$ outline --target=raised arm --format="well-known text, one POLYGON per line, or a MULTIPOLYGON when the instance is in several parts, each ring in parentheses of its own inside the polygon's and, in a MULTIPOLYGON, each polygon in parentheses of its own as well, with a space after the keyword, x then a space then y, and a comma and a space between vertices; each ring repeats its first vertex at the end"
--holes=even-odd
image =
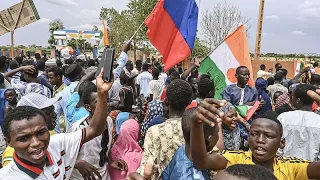
MULTIPOLYGON (((320 179, 320 170, 319 172, 320 166, 320 162, 313 162, 309 164, 307 168, 307 174, 309 179, 320 179)), ((310 89, 307 93, 309 96, 310 97, 315 101, 319 103, 320 101, 320 91, 319 89, 315 92, 311 90, 310 89)))
POLYGON ((34 71, 35 69, 36 68, 32 65, 28 65, 30 66, 22 66, 9 72, 7 72, 4 74, 4 78, 11 83, 12 77, 13 76, 17 73, 21 71, 21 72, 24 71, 34 71))
POLYGON ((131 44, 131 40, 129 43, 124 46, 122 51, 118 59, 117 60, 118 66, 117 68, 113 70, 114 77, 116 80, 119 76, 120 77, 121 72, 122 72, 124 67, 128 60, 128 56, 127 53, 130 49, 131 44))
POLYGON ((113 82, 104 82, 103 77, 103 67, 98 77, 96 79, 96 83, 98 95, 98 100, 95 111, 93 115, 92 119, 89 125, 86 129, 86 134, 84 142, 87 142, 103 133, 106 127, 106 120, 108 115, 106 112, 108 105, 107 98, 108 100, 108 92, 112 86, 113 82))
POLYGON ((203 123, 207 123, 212 126, 218 125, 221 120, 218 115, 219 114, 221 118, 223 115, 217 108, 223 106, 223 102, 218 101, 214 99, 206 99, 201 102, 196 111, 193 115, 192 118, 191 142, 192 157, 194 165, 197 169, 206 170, 221 170, 226 168, 227 164, 227 160, 223 156, 216 154, 207 154, 206 147, 203 128, 203 123))
POLYGON ((79 90, 80 85, 85 81, 93 81, 94 80, 94 76, 96 72, 96 70, 90 72, 89 73, 82 77, 78 84, 77 85, 75 89, 75 92, 78 92, 79 90))
POLYGON ((190 66, 190 68, 185 71, 184 72, 181 76, 181 79, 186 80, 190 73, 197 68, 201 67, 200 66, 200 62, 197 60, 195 60, 195 63, 190 66))
POLYGON ((299 83, 299 79, 303 74, 308 72, 310 69, 310 67, 308 67, 304 69, 297 74, 294 78, 289 81, 289 84, 292 84, 299 83))

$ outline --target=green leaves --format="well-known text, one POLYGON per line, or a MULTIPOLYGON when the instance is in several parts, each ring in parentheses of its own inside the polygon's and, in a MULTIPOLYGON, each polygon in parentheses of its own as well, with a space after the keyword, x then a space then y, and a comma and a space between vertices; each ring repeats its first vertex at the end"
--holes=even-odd
MULTIPOLYGON (((113 48, 120 49, 125 41, 129 40, 141 23, 143 23, 146 17, 150 14, 157 2, 157 0, 130 0, 127 6, 127 9, 120 12, 113 8, 101 8, 100 15, 100 20, 105 20, 107 26, 110 44, 113 48)), ((137 34, 134 39, 138 49, 149 49, 151 46, 148 39, 146 36, 147 27, 143 26, 137 34)))
POLYGON ((48 42, 51 47, 53 46, 55 42, 53 34, 53 32, 59 29, 65 29, 64 24, 60 19, 55 19, 49 23, 49 29, 50 35, 51 33, 49 40, 48 38, 48 42))

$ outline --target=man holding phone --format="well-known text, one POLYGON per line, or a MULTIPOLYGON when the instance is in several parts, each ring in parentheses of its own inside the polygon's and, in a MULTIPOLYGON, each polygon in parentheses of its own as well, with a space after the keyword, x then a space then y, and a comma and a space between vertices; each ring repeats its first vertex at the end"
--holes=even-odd
POLYGON ((127 53, 130 49, 131 45, 131 41, 129 41, 123 48, 123 49, 117 61, 118 66, 113 70, 114 80, 114 82, 110 90, 109 91, 109 95, 108 106, 109 106, 111 110, 117 109, 120 101, 120 98, 119 93, 122 86, 121 85, 119 77, 125 66, 128 61, 128 57, 127 53))

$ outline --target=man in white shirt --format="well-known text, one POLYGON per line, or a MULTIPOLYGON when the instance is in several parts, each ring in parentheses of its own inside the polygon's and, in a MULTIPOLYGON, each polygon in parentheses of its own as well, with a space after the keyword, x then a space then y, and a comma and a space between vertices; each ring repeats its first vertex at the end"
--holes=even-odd
POLYGON ((148 91, 149 89, 149 82, 153 79, 152 75, 148 72, 149 65, 145 63, 142 68, 142 73, 137 76, 136 85, 137 83, 138 94, 144 96, 144 98, 147 98, 149 95, 148 91))
MULTIPOLYGON (((113 124, 112 118, 108 117, 107 120, 107 126, 105 129, 103 134, 95 138, 83 145, 78 155, 76 164, 75 165, 75 169, 72 171, 71 178, 73 180, 92 179, 91 178, 90 174, 94 174, 95 170, 99 173, 103 180, 111 180, 106 167, 107 160, 110 166, 119 170, 125 169, 126 165, 124 161, 118 160, 113 162, 112 160, 108 158, 108 153, 111 147, 113 124)), ((75 132, 80 129, 87 128, 92 121, 93 114, 96 108, 98 97, 97 90, 97 86, 91 86, 83 91, 83 102, 85 107, 89 114, 83 118, 77 121, 70 127, 69 132, 75 132)), ((98 175, 95 175, 95 178, 99 180, 98 175)))
POLYGON ((283 73, 281 72, 277 72, 274 77, 275 81, 275 84, 268 86, 267 89, 269 92, 269 94, 273 103, 276 103, 274 102, 273 101, 274 97, 274 93, 278 91, 280 91, 284 93, 284 94, 288 93, 288 88, 287 88, 281 84, 281 83, 283 79, 283 73))
POLYGON ((155 63, 155 67, 160 71, 159 80, 162 80, 165 84, 166 82, 166 81, 168 77, 168 76, 164 71, 163 73, 163 68, 160 63, 155 63))
POLYGON ((100 135, 104 132, 106 125, 107 113, 104 112, 108 108, 107 103, 108 91, 111 87, 113 83, 106 83, 103 79, 103 73, 100 73, 96 80, 97 81, 98 99, 95 112, 88 127, 82 129, 72 133, 63 134, 63 133, 54 135, 50 138, 46 122, 46 116, 42 111, 36 108, 28 106, 24 106, 18 107, 10 111, 3 126, 3 133, 6 138, 7 144, 14 148, 14 160, 0 170, 0 180, 19 179, 23 180, 44 179, 69 179, 77 159, 78 154, 83 144, 91 140, 100 135))
POLYGON ((37 80, 38 74, 38 70, 36 66, 35 65, 32 65, 28 66, 22 66, 18 68, 4 74, 4 78, 10 82, 13 88, 17 91, 19 98, 20 98, 25 95, 32 92, 41 94, 48 97, 49 98, 51 98, 51 91, 49 88, 42 84, 41 85, 38 79, 37 80), (24 77, 26 82, 21 81, 19 77, 12 77, 19 72, 23 72, 24 77))
POLYGON ((272 76, 272 73, 265 71, 266 67, 264 64, 261 64, 260 67, 260 69, 257 73, 257 78, 261 77, 265 79, 266 80, 268 78, 272 76))
POLYGON ((150 81, 149 86, 148 95, 149 93, 149 102, 152 101, 159 101, 161 97, 161 95, 165 87, 165 85, 164 81, 159 79, 160 72, 159 69, 155 68, 153 68, 152 72, 153 80, 150 81))
POLYGON ((306 94, 310 90, 314 91, 317 89, 315 87, 309 84, 302 84, 297 86, 293 93, 292 101, 297 110, 288 112, 282 113, 278 118, 281 123, 283 127, 283 136, 285 140, 284 156, 289 157, 295 157, 312 161, 320 161, 320 141, 319 143, 320 135, 320 116, 312 111, 312 105, 314 101, 306 94))
POLYGON ((133 75, 137 76, 141 71, 142 67, 142 61, 141 60, 137 60, 135 63, 135 67, 132 71, 133 75))

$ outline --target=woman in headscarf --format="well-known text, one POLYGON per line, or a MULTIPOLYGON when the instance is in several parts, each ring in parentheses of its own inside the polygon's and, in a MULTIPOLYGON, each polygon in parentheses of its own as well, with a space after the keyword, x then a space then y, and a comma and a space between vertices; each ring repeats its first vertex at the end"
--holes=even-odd
POLYGON ((119 170, 112 168, 108 167, 108 169, 110 176, 112 180, 122 180, 126 178, 130 173, 135 172, 138 168, 142 159, 142 150, 139 145, 137 141, 138 141, 139 131, 139 125, 137 121, 133 119, 132 119, 125 121, 122 125, 120 129, 120 133, 115 143, 111 149, 110 156, 112 160, 123 160, 126 162, 127 166, 127 170, 119 170))
POLYGON ((220 108, 220 111, 224 112, 224 115, 222 119, 221 130, 222 128, 222 134, 224 146, 224 150, 232 150, 230 151, 240 150, 240 149, 243 144, 244 140, 246 140, 246 138, 241 131, 239 123, 241 122, 235 108, 232 104, 228 102, 226 105, 220 108))
MULTIPOLYGON (((116 121, 118 114, 122 111, 118 110, 114 110, 109 113, 109 117, 113 120, 113 124, 115 125, 116 123, 116 121)), ((110 145, 113 145, 115 141, 117 136, 116 131, 116 126, 114 126, 113 125, 112 136, 112 144, 110 145)))
POLYGON ((296 108, 291 104, 291 100, 290 96, 292 96, 292 93, 297 86, 298 85, 299 85, 298 83, 296 84, 291 84, 289 87, 289 92, 281 95, 276 99, 275 110, 278 115, 279 115, 285 112, 293 111, 296 108))
POLYGON ((262 108, 257 111, 256 110, 256 115, 262 114, 270 110, 272 110, 272 106, 270 96, 268 94, 269 92, 267 90, 267 81, 262 78, 258 78, 255 83, 255 86, 258 92, 258 94, 259 100, 263 99, 265 103, 265 104, 262 108))
POLYGON ((119 135, 121 126, 125 121, 129 120, 130 113, 126 112, 123 112, 119 113, 116 119, 116 134, 119 135))
POLYGON ((144 138, 148 129, 149 129, 149 125, 151 121, 155 118, 159 116, 163 116, 163 106, 161 102, 157 101, 153 101, 148 104, 148 109, 146 117, 144 121, 142 122, 141 127, 141 136, 139 142, 140 145, 143 146, 144 138))

